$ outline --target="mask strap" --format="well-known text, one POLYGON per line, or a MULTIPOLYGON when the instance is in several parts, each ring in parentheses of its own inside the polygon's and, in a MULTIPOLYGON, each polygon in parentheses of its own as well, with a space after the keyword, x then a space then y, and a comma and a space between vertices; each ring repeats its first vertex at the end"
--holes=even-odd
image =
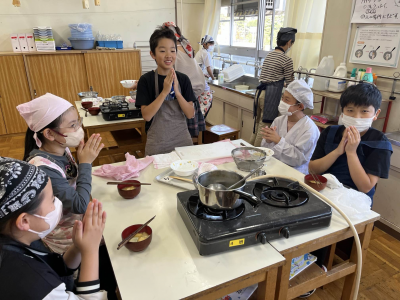
POLYGON ((33 214, 33 216, 46 220, 50 219, 49 218, 45 217, 35 214, 33 214))

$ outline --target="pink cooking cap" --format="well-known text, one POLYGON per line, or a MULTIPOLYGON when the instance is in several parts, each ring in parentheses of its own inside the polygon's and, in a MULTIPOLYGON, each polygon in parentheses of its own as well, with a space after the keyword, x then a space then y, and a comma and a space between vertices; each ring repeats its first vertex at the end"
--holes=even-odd
POLYGON ((37 132, 45 127, 61 115, 73 105, 71 103, 64 99, 49 93, 48 93, 26 103, 21 104, 16 107, 20 114, 24 119, 31 130, 35 132, 34 137, 37 146, 41 147, 42 143, 37 136, 37 132))

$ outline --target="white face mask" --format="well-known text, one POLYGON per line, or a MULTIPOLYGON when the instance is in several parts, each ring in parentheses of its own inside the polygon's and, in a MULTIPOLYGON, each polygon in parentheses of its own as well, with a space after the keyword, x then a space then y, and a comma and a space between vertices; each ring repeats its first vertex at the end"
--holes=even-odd
POLYGON ((280 114, 283 115, 289 116, 294 115, 292 114, 296 112, 299 110, 297 110, 293 112, 289 112, 288 110, 289 110, 291 106, 294 106, 298 104, 290 105, 286 103, 281 100, 279 105, 278 108, 280 114))
POLYGON ((348 116, 344 114, 342 114, 341 123, 347 128, 351 126, 354 126, 360 133, 365 131, 369 129, 371 127, 373 120, 375 116, 371 118, 356 118, 348 116))
POLYGON ((214 46, 212 45, 208 47, 207 51, 209 52, 213 52, 214 48, 214 46))
POLYGON ((39 215, 34 214, 33 216, 46 220, 44 221, 49 224, 49 229, 39 232, 29 229, 28 230, 28 231, 36 234, 42 239, 46 236, 52 231, 53 231, 58 224, 62 216, 62 208, 63 206, 61 201, 56 197, 55 196, 54 206, 55 204, 55 209, 49 213, 44 217, 39 215))
POLYGON ((80 143, 80 142, 84 137, 84 132, 81 126, 76 132, 72 132, 63 134, 64 137, 66 141, 63 145, 67 147, 78 147, 80 143))

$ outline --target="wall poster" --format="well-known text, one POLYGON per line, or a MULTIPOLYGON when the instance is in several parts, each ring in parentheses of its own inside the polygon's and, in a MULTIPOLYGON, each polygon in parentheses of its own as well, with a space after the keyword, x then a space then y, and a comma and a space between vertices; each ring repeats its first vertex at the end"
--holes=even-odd
POLYGON ((354 11, 351 22, 354 23, 400 23, 400 0, 357 0, 355 6, 354 11))
POLYGON ((377 25, 373 26, 359 26, 357 29, 349 61, 353 63, 379 66, 397 68, 398 65, 400 44, 400 26, 380 26, 377 25))

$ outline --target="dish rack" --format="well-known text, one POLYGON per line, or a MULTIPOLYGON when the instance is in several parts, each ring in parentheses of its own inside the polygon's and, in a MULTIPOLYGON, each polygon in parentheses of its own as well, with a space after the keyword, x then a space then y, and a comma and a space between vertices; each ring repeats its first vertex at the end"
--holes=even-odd
POLYGON ((245 72, 242 65, 238 64, 231 66, 226 69, 225 68, 222 72, 224 75, 224 81, 226 82, 230 82, 235 80, 239 78, 245 74, 245 72))

